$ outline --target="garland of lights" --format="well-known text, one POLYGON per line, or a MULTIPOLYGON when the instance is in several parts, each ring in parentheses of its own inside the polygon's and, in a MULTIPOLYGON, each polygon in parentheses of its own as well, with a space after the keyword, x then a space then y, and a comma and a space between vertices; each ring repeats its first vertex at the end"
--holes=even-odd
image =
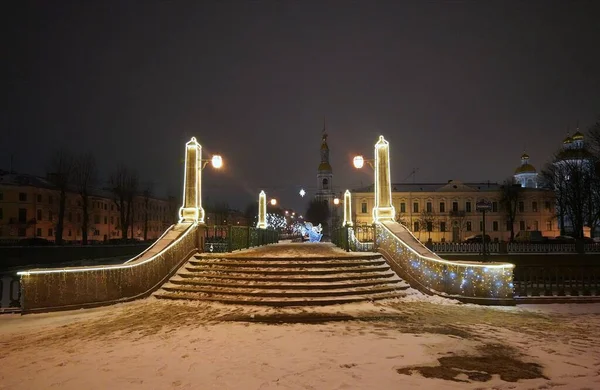
POLYGON ((488 264, 482 263, 455 262, 427 257, 420 255, 397 237, 384 224, 376 224, 377 246, 392 256, 394 262, 401 266, 410 276, 434 292, 441 295, 483 298, 511 299, 513 295, 513 264, 505 263, 492 263, 488 264))

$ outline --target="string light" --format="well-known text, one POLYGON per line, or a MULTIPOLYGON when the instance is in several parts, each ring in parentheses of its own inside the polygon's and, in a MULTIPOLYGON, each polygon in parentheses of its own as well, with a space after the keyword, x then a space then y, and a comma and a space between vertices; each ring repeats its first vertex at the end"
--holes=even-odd
POLYGON ((258 219, 257 228, 263 229, 267 229, 266 212, 266 195, 264 191, 265 190, 262 190, 259 195, 259 202, 258 219))
POLYGON ((352 213, 351 212, 352 208, 351 203, 351 194, 349 190, 346 190, 344 194, 344 217, 343 226, 352 226, 353 224, 351 217, 352 213))
POLYGON ((391 182, 389 154, 389 143, 385 140, 383 136, 380 136, 378 141, 375 145, 375 181, 374 185, 375 195, 375 206, 373 209, 373 220, 375 223, 383 221, 395 221, 395 209, 392 204, 391 189, 390 182, 391 182))
POLYGON ((385 224, 380 223, 376 224, 377 246, 391 256, 394 262, 398 263, 404 271, 432 291, 439 295, 484 298, 512 299, 513 295, 513 271, 514 265, 509 263, 483 263, 450 261, 432 257, 423 256, 397 237, 385 224))

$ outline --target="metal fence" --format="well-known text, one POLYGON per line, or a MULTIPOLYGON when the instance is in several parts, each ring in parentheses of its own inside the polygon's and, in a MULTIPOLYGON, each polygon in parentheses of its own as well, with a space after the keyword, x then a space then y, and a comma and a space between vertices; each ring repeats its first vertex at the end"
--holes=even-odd
MULTIPOLYGON (((431 250, 436 253, 483 253, 483 243, 463 243, 445 242, 443 243, 432 243, 431 250)), ((486 253, 499 253, 499 243, 491 242, 486 244, 486 253)))
POLYGON ((332 242, 337 246, 347 251, 360 252, 367 252, 374 251, 376 247, 375 242, 375 227, 371 225, 362 225, 354 227, 340 227, 333 230, 331 236, 332 242))
POLYGON ((561 266, 517 266, 514 271, 514 286, 515 296, 522 297, 561 297, 570 296, 579 297, 600 296, 600 266, 579 266, 575 267, 561 266))
POLYGON ((279 234, 276 230, 268 229, 260 229, 253 227, 225 225, 217 225, 213 226, 207 226, 204 231, 204 252, 216 253, 229 252, 278 242, 279 238, 279 234))
POLYGON ((563 243, 559 244, 553 243, 529 243, 515 242, 511 242, 507 244, 507 252, 510 253, 576 253, 577 249, 575 244, 567 244, 563 243))

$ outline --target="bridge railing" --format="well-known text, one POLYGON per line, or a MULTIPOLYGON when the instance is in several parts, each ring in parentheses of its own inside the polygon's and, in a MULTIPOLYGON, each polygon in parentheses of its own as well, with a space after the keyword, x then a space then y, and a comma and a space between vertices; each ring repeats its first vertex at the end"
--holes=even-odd
POLYGON ((20 276, 18 276, 16 271, 12 272, 0 273, 0 312, 9 312, 21 310, 21 304, 20 300, 21 296, 20 283, 20 276))
POLYGON ((370 252, 375 250, 375 227, 372 225, 360 225, 355 227, 346 226, 337 228, 332 231, 331 238, 332 242, 337 246, 348 251, 359 252, 370 252))
POLYGON ((181 224, 179 236, 167 246, 156 254, 125 264, 102 266, 76 267, 68 267, 60 269, 36 269, 18 272, 21 277, 21 304, 23 311, 28 312, 69 309, 103 305, 131 300, 146 296, 155 290, 175 272, 183 262, 198 249, 197 224, 181 224))
POLYGON ((517 266, 514 271, 514 283, 515 295, 522 298, 529 297, 581 297, 600 296, 600 266, 596 265, 590 266, 517 266))
POLYGON ((513 295, 513 264, 503 263, 485 263, 465 261, 450 261, 439 258, 432 253, 416 239, 409 230, 398 228, 398 224, 392 222, 389 227, 383 223, 377 223, 376 228, 376 240, 377 250, 383 254, 394 270, 412 286, 426 293, 439 295, 458 299, 468 302, 484 304, 514 304, 513 295), (399 231, 391 231, 394 227, 399 231))
POLYGON ((259 229, 254 227, 226 225, 215 225, 201 228, 204 239, 204 252, 214 253, 231 252, 237 250, 249 248, 279 242, 279 235, 277 231, 272 229, 259 229))

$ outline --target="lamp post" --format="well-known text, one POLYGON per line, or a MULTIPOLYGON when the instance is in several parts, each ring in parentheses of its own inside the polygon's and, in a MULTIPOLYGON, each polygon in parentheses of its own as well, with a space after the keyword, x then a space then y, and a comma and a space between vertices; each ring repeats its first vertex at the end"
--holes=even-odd
POLYGON ((481 200, 476 203, 476 207, 477 211, 482 211, 482 249, 483 257, 484 261, 487 261, 486 239, 486 235, 485 226, 486 228, 485 219, 485 215, 486 211, 492 210, 492 205, 489 201, 481 200))
POLYGON ((266 195, 264 191, 265 190, 262 190, 259 195, 258 219, 257 228, 262 229, 266 229, 267 227, 266 216, 266 195))
POLYGON ((217 168, 221 168, 223 164, 221 156, 215 155, 209 160, 202 159, 202 147, 197 141, 194 136, 185 145, 184 189, 183 192, 183 201, 182 206, 179 211, 179 222, 191 222, 204 224, 205 212, 202 207, 201 184, 201 172, 208 162, 212 162, 213 167, 217 168))
POLYGON ((353 158, 354 166, 358 169, 363 168, 365 161, 374 169, 375 173, 374 187, 375 197, 375 206, 373 209, 373 222, 395 221, 395 209, 392 204, 389 153, 389 142, 386 141, 383 136, 380 136, 378 141, 375 145, 375 156, 374 160, 368 160, 359 155, 353 158))
POLYGON ((351 194, 349 190, 346 190, 344 194, 344 217, 343 226, 352 226, 353 224, 351 217, 352 216, 351 199, 351 194))

